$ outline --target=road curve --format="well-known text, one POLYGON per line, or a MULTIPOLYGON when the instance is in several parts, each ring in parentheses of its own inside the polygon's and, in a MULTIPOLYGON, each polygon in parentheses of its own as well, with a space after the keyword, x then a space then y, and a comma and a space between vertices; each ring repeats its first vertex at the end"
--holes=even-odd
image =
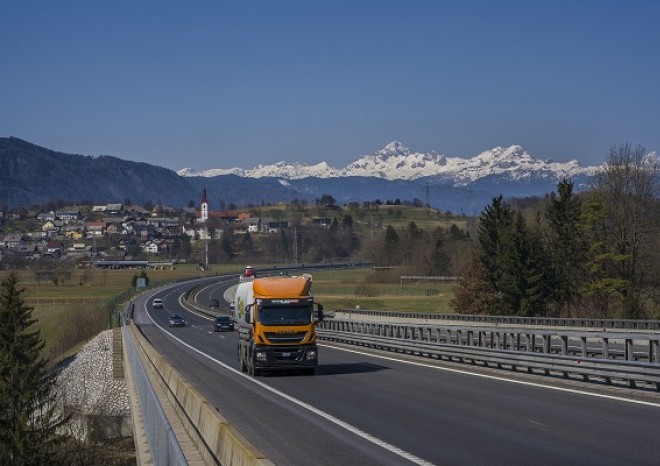
MULTIPOLYGON (((411 363, 396 355, 373 355, 359 350, 322 344, 317 375, 267 375, 254 379, 238 372, 236 356, 237 333, 213 333, 210 320, 183 310, 180 305, 180 296, 190 285, 181 284, 157 293, 165 302, 165 310, 152 310, 147 295, 136 302, 134 319, 151 342, 204 397, 270 460, 280 465, 483 464, 519 464, 654 465, 660 463, 660 405, 656 402, 641 403, 551 388, 444 368, 436 362, 421 360, 419 364, 411 363), (183 314, 190 324, 184 328, 167 328, 167 315, 175 311, 183 314)), ((222 296, 221 290, 208 292, 222 296)))

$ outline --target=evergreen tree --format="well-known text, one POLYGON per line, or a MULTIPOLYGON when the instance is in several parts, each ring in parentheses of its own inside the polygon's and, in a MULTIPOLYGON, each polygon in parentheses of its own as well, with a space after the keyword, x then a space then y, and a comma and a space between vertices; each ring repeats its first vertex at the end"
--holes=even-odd
POLYGON ((246 259, 252 259, 253 254, 255 249, 253 240, 251 235, 249 231, 243 235, 242 242, 242 246, 246 259))
POLYGON ((569 307, 579 299, 580 291, 580 284, 584 282, 585 277, 586 247, 580 226, 581 212, 581 200, 573 194, 573 183, 563 179, 558 185, 558 193, 552 193, 545 210, 545 215, 548 225, 546 233, 547 243, 554 288, 554 299, 560 307, 565 309, 569 307))
POLYGON ((514 211, 500 196, 493 199, 492 205, 487 206, 480 219, 478 234, 480 251, 478 257, 492 287, 500 298, 500 302, 492 306, 491 311, 496 314, 512 314, 526 316, 544 314, 549 292, 544 268, 545 264, 542 243, 528 231, 523 216, 519 211, 514 211))
POLYGON ((619 264, 628 259, 627 255, 618 253, 610 235, 611 223, 608 217, 608 210, 603 193, 599 191, 594 191, 589 195, 584 204, 581 217, 581 226, 582 232, 588 242, 587 259, 586 265, 588 274, 588 278, 580 290, 593 301, 594 311, 601 317, 608 318, 616 316, 612 314, 615 304, 620 304, 630 286, 629 280, 620 277, 619 270, 619 264))
POLYGON ((232 238, 233 234, 231 230, 226 227, 222 232, 220 240, 220 249, 224 255, 227 259, 231 259, 233 252, 233 243, 232 238))
MULTIPOLYGON (((480 216, 478 231, 479 253, 478 257, 483 267, 487 272, 487 276, 491 283, 492 288, 504 295, 507 289, 510 295, 515 288, 514 265, 512 261, 513 239, 512 232, 514 217, 513 212, 501 195, 492 199, 492 204, 487 206, 480 216)), ((496 314, 508 314, 514 311, 509 307, 515 305, 510 297, 502 300, 498 305, 493 307, 490 311, 496 314)))
POLYGON ((389 266, 398 265, 399 261, 400 253, 400 240, 399 236, 394 228, 389 224, 385 231, 384 242, 384 252, 384 265, 389 266))
POLYGON ((47 369, 47 361, 41 356, 44 344, 39 331, 30 330, 35 321, 32 317, 32 308, 25 305, 22 296, 24 290, 17 288, 17 278, 12 274, 0 284, 0 464, 19 465, 58 464, 57 447, 59 442, 56 431, 67 419, 55 413, 55 375, 47 369))
POLYGON ((545 314, 546 304, 550 295, 550 289, 547 277, 548 263, 541 239, 528 230, 521 212, 516 212, 514 227, 516 248, 515 253, 518 279, 516 293, 518 300, 514 308, 517 315, 526 316, 537 316, 545 314))
POLYGON ((411 221, 403 235, 403 241, 401 246, 403 259, 404 262, 409 264, 415 261, 417 255, 425 254, 427 252, 419 249, 427 249, 421 247, 422 239, 422 230, 419 229, 414 221, 411 221))

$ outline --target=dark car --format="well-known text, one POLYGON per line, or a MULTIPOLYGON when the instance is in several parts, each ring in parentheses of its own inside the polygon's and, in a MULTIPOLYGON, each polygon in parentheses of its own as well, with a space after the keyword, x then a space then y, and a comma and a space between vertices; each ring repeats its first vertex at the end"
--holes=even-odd
POLYGON ((230 331, 234 331, 234 325, 233 321, 230 317, 226 316, 218 316, 214 322, 214 331, 224 331, 222 330, 230 331))
POLYGON ((184 327, 186 326, 186 322, 184 318, 180 315, 176 314, 169 316, 169 326, 172 327, 184 327))

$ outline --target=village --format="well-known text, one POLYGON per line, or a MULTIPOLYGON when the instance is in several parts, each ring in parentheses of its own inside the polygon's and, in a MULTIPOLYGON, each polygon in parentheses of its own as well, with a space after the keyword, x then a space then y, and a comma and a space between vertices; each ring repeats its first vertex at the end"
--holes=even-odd
MULTIPOLYGON (((21 210, 9 213, 0 210, 0 267, 9 268, 43 258, 70 259, 82 262, 127 261, 142 259, 186 261, 186 254, 181 254, 184 244, 194 244, 201 240, 219 240, 226 231, 234 235, 256 234, 261 235, 278 233, 290 225, 287 220, 255 216, 254 212, 233 210, 221 211, 210 210, 206 192, 204 190, 199 208, 192 206, 181 209, 156 204, 149 209, 140 206, 117 203, 98 205, 82 205, 55 210, 32 212, 21 210)), ((324 228, 330 225, 330 218, 314 218, 309 221, 324 228)))

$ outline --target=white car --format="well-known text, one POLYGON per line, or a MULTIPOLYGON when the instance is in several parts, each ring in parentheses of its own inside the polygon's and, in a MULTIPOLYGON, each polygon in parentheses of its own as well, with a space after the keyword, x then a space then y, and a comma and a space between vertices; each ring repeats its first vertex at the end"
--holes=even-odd
POLYGON ((163 307, 163 300, 159 298, 155 298, 153 301, 152 306, 155 309, 162 309, 163 307))

